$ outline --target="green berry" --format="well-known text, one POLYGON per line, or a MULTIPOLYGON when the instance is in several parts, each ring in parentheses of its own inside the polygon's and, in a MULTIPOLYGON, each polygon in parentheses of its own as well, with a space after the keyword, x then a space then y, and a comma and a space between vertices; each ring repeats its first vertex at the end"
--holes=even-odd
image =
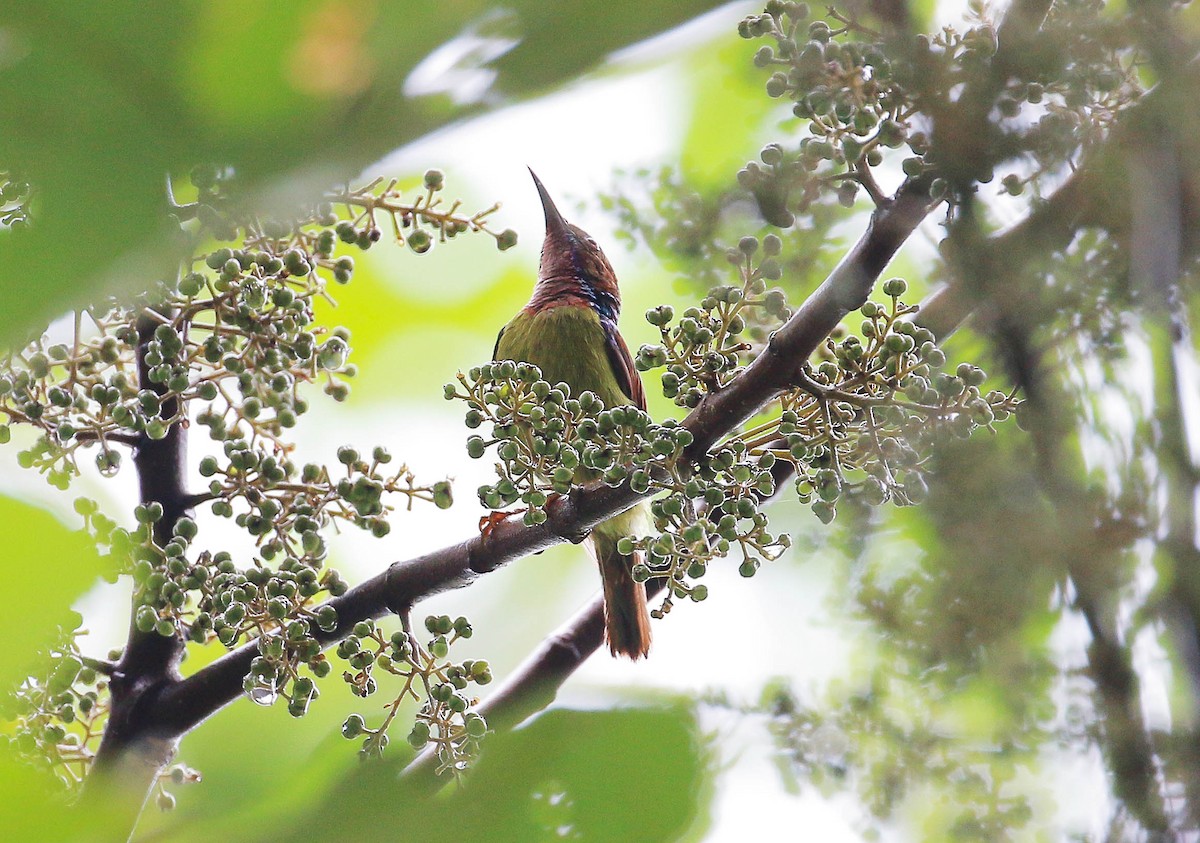
POLYGON ((518 235, 513 229, 504 229, 496 238, 497 246, 500 251, 504 251, 509 249, 516 245, 518 241, 518 235))
POLYGON ((423 254, 429 251, 432 247, 433 243, 432 239, 427 232, 422 229, 416 229, 407 235, 406 241, 410 249, 417 254, 423 254))
POLYGON ((343 736, 348 739, 354 739, 364 732, 365 724, 365 720, 358 714, 352 714, 347 717, 342 726, 341 731, 343 736))

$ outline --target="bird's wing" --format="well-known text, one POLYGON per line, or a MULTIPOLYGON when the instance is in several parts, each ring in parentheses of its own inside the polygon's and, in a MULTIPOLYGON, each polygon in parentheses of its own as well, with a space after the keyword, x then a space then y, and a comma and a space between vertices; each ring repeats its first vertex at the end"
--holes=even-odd
POLYGON ((504 326, 498 333, 493 351, 493 360, 497 359, 498 350, 501 339, 503 336, 507 327, 508 326, 504 326))
POLYGON ((628 348, 619 332, 615 323, 607 319, 601 319, 606 339, 606 350, 609 362, 620 389, 638 409, 645 411, 647 406, 644 388, 628 348))

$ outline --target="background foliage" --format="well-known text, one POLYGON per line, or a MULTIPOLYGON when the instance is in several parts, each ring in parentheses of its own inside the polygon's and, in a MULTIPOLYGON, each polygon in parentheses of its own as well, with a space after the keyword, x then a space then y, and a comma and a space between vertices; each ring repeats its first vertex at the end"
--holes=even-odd
MULTIPOLYGON (((1006 425, 996 434, 949 445, 929 465, 928 498, 919 508, 841 506, 830 526, 794 501, 776 506, 772 521, 793 533, 794 548, 743 587, 730 568, 706 605, 680 611, 656 627, 655 655, 639 674, 621 664, 588 665, 564 706, 497 741, 476 773, 477 788, 400 816, 396 774, 412 756, 395 743, 382 763, 361 766, 334 726, 362 705, 334 688, 300 721, 239 701, 184 739, 181 757, 205 782, 176 789, 180 807, 170 815, 148 811, 138 833, 151 840, 273 837, 279 828, 388 839, 419 825, 429 836, 587 839, 702 837, 713 819, 750 822, 723 798, 749 766, 720 768, 743 754, 772 758, 780 777, 755 780, 795 792, 791 806, 772 805, 765 823, 838 813, 827 835, 918 839, 1128 838, 1194 824, 1194 543, 1178 536, 1191 458, 1178 452, 1197 422, 1170 417, 1195 389, 1184 362, 1194 351, 1182 317, 1195 307, 1187 262, 1170 321, 1134 288, 1120 222, 1057 249, 1013 254, 1009 270, 934 244, 974 223, 981 237, 1034 208, 1062 182, 1065 160, 1101 139, 1117 111, 1177 69, 1155 46, 1170 42, 1179 54, 1196 36, 1191 8, 1133 10, 1082 2, 1055 3, 1049 20, 1086 47, 1067 71, 1031 62, 1018 73, 1067 80, 1038 92, 1026 83, 1000 109, 1038 107, 1047 95, 1062 107, 1016 152, 1017 167, 969 160, 953 178, 981 181, 944 231, 933 221, 909 243, 888 272, 909 278, 907 301, 918 301, 944 279, 1011 302, 1013 321, 990 311, 945 345, 951 364, 976 360, 1022 386, 1021 353, 1050 364, 1033 436, 1006 425), (637 711, 580 711, 612 697, 643 699, 656 707, 637 711)), ((492 171, 541 162, 492 157, 478 139, 503 125, 503 106, 544 94, 551 104, 509 117, 570 162, 588 114, 616 123, 614 134, 650 136, 652 127, 620 124, 620 109, 602 110, 604 85, 631 98, 637 90, 674 116, 658 160, 589 162, 575 219, 609 246, 627 295, 623 325, 631 346, 661 341, 638 316, 668 301, 681 313, 713 285, 734 282, 722 252, 763 220, 781 221, 777 190, 791 192, 791 213, 806 212, 805 225, 783 232, 781 285, 800 303, 823 279, 866 224, 864 196, 836 190, 815 195, 810 208, 794 203, 810 178, 788 167, 810 115, 793 111, 793 79, 770 83, 773 60, 802 60, 739 19, 758 7, 720 9, 706 24, 595 69, 613 51, 693 17, 711 4, 457 4, 453 8, 347 2, 175 5, 170 11, 107 3, 104 11, 41 3, 37 11, 0 11, 0 107, 24 118, 0 136, 0 161, 36 186, 36 226, 0 239, 0 335, 11 340, 102 293, 141 290, 175 259, 163 225, 163 173, 186 172, 197 161, 238 161, 239 174, 265 209, 278 207, 369 166, 415 187, 429 164, 464 174, 468 204, 510 197, 497 226, 518 228, 522 245, 500 257, 491 245, 463 242, 419 258, 377 249, 361 260, 335 308, 317 318, 350 327, 356 388, 344 408, 317 412, 300 448, 327 458, 342 440, 395 442, 393 450, 422 470, 458 475, 459 511, 411 525, 402 514, 385 540, 340 536, 331 554, 355 574, 467 533, 477 513, 461 503, 488 478, 464 458, 458 409, 441 405, 441 384, 486 358, 499 323, 526 299, 540 218, 518 179, 492 171), (458 45, 456 70, 425 82, 414 70, 438 45, 458 45), (466 116, 478 120, 374 165, 386 152, 466 116)), ((0 568, 19 595, 1 621, 0 679, 10 684, 30 670, 34 648, 73 626, 64 609, 107 574, 66 504, 29 475, 6 472, 0 568)), ((464 656, 489 658, 497 675, 508 672, 595 584, 570 547, 489 576, 485 597, 439 596, 429 611, 468 612, 487 645, 463 641, 464 656)), ((79 838, 71 815, 57 809, 38 775, 0 756, 1 825, 21 836, 79 838)), ((983 8, 955 9, 944 52, 969 65, 994 45, 983 8)), ((127 600, 110 588, 76 604, 96 624, 97 655, 105 613, 97 604, 127 600)), ((105 505, 132 510, 128 490, 82 480, 105 505)), ((903 17, 917 31, 936 31, 935 10, 914 3, 903 17)), ((1181 137, 1194 116, 1185 105, 1158 118, 1181 137)), ((678 416, 679 409, 651 388, 651 417, 678 416)), ((194 647, 184 672, 191 673, 219 654, 194 647)), ((888 190, 900 183, 899 160, 879 172, 888 190)), ((1114 206, 1138 199, 1123 181, 1113 188, 1114 206)), ((888 8, 862 9, 863 21, 889 21, 888 8)), ((840 127, 816 139, 844 150, 840 127)))

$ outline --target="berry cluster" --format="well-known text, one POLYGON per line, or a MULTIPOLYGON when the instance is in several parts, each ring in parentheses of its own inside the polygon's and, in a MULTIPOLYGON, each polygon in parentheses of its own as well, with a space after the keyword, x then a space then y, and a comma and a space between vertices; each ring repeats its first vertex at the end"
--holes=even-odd
POLYGON ((694 408, 706 393, 718 390, 740 371, 741 365, 753 357, 766 338, 768 326, 775 327, 790 316, 785 294, 779 289, 766 290, 767 281, 779 280, 781 273, 778 257, 783 243, 776 235, 767 235, 762 244, 765 257, 756 266, 752 260, 759 247, 759 240, 753 236, 742 237, 736 249, 728 250, 727 259, 739 272, 739 286, 715 286, 699 304, 684 311, 679 322, 673 327, 674 309, 666 304, 647 311, 645 319, 661 331, 662 344, 646 344, 639 349, 634 365, 641 371, 667 367, 661 378, 663 394, 680 406, 694 408))
POLYGON ((348 661, 351 669, 342 675, 357 696, 368 697, 377 691, 375 672, 381 670, 403 679, 401 690, 386 707, 387 713, 379 727, 369 728, 361 715, 353 714, 342 725, 342 734, 348 739, 364 738, 361 750, 362 757, 378 756, 389 744, 388 730, 404 701, 410 698, 420 704, 407 740, 411 747, 419 751, 433 744, 439 761, 439 771, 461 772, 476 754, 479 741, 488 731, 486 720, 473 708, 479 701, 465 693, 471 684, 482 686, 492 682, 490 666, 484 660, 467 660, 457 664, 448 659, 450 648, 456 641, 472 637, 473 629, 466 617, 454 619, 444 615, 426 617, 424 626, 431 637, 422 645, 404 620, 404 627, 387 637, 369 620, 355 625, 354 633, 338 644, 337 654, 348 661))
MULTIPOLYGON (((316 386, 336 401, 346 400, 355 373, 348 330, 318 324, 313 305, 353 278, 355 260, 338 249, 366 249, 380 239, 380 224, 390 219, 396 237, 418 253, 467 231, 489 234, 503 250, 516 242, 512 232, 494 233, 487 224, 496 206, 472 215, 461 214, 459 201, 443 207, 441 172, 430 170, 418 195, 406 203, 394 181, 336 190, 288 217, 266 218, 244 204, 235 172, 200 166, 192 172, 193 202, 171 205, 183 239, 192 244, 174 279, 158 283, 135 300, 109 298, 76 312, 65 342, 41 336, 0 359, 0 444, 15 438, 23 445, 17 459, 63 489, 80 473, 83 450, 93 448, 99 473, 109 477, 121 470, 125 448, 144 450, 199 429, 220 446, 220 455, 203 456, 196 468, 208 487, 196 493, 174 492, 177 501, 145 501, 136 507, 132 526, 124 526, 86 497, 75 502, 87 530, 114 560, 113 571, 131 575, 135 585, 133 626, 138 633, 231 648, 252 641, 259 650, 243 683, 247 696, 264 706, 285 698, 290 714, 302 716, 319 693, 315 682, 333 671, 323 645, 340 620, 325 598, 343 595, 349 586, 327 563, 326 535, 340 524, 354 524, 380 538, 388 533, 395 497, 445 508, 453 503, 449 482, 421 483, 380 446, 364 454, 352 446, 341 447, 334 466, 296 461, 287 433, 307 410, 316 386), (185 513, 204 504, 251 536, 257 553, 248 560, 206 545, 198 523, 185 513)), ((76 783, 86 772, 108 708, 108 684, 91 668, 82 666, 70 636, 46 677, 31 679, 19 696, 19 746, 27 756, 53 758, 76 783)), ((0 202, 25 196, 17 181, 0 179, 0 202)), ((490 679, 484 663, 476 664, 471 681, 490 679)), ((463 748, 457 736, 445 745, 463 748)))
POLYGON ((546 521, 545 505, 550 494, 566 494, 579 479, 600 478, 613 487, 629 481, 635 490, 648 491, 661 471, 669 471, 693 436, 672 420, 656 425, 647 414, 631 406, 605 408, 602 401, 590 391, 573 398, 565 382, 552 386, 541 378, 537 366, 500 360, 459 374, 458 383, 445 386, 445 398, 467 402, 466 425, 474 430, 488 421, 491 436, 473 435, 466 440, 469 456, 480 459, 489 447, 496 446, 498 482, 478 488, 481 504, 494 510, 520 501, 525 507, 524 523, 534 525, 546 521))
POLYGON ((98 737, 102 734, 107 717, 107 679, 85 663, 73 641, 65 636, 61 648, 43 661, 40 673, 28 677, 13 696, 4 699, 3 718, 15 721, 15 727, 8 738, 16 752, 38 765, 46 767, 68 783, 78 785, 87 773, 98 737))
MULTIPOLYGON (((95 751, 108 721, 109 707, 107 671, 112 662, 99 662, 81 655, 70 635, 60 629, 61 642, 53 651, 41 654, 41 670, 26 678, 11 696, 0 697, 0 717, 10 722, 10 728, 2 740, 18 755, 38 767, 46 770, 72 789, 81 786, 93 762, 95 751)), ((200 774, 180 763, 161 771, 157 784, 156 803, 164 810, 174 807, 175 799, 166 786, 200 781, 200 774)), ((110 652, 109 659, 119 658, 119 652, 110 652)))
POLYGON ((620 546, 623 553, 644 550, 644 562, 635 567, 634 576, 641 582, 653 577, 668 577, 672 585, 656 615, 669 611, 674 598, 685 596, 697 601, 707 597, 707 587, 690 582, 704 574, 711 559, 727 555, 736 545, 743 557, 742 570, 748 577, 757 569, 761 558, 773 559, 788 546, 787 536, 774 536, 766 531, 766 516, 758 511, 760 500, 773 492, 773 480, 762 462, 774 459, 751 454, 735 439, 695 465, 681 458, 693 435, 673 419, 655 425, 646 413, 629 406, 607 408, 589 391, 573 399, 566 383, 551 387, 531 364, 502 361, 479 367, 446 387, 446 397, 467 402, 466 426, 476 429, 488 421, 492 436, 472 435, 467 441, 468 453, 477 459, 496 446, 498 482, 479 488, 481 504, 493 510, 519 501, 525 505, 525 524, 538 524, 546 520, 545 505, 551 494, 567 494, 574 483, 598 478, 612 487, 626 483, 638 494, 667 493, 650 504, 657 533, 648 537, 623 537, 620 546))
POLYGON ((415 254, 427 253, 436 242, 444 242, 466 232, 481 232, 493 236, 500 251, 506 250, 517 244, 517 234, 510 228, 496 233, 488 226, 488 218, 500 208, 498 203, 471 215, 461 213, 462 202, 456 199, 446 208, 442 208, 443 199, 439 194, 444 190, 444 173, 432 168, 423 175, 423 192, 410 202, 403 201, 403 193, 397 188, 398 180, 392 179, 385 184, 381 177, 358 189, 332 193, 327 197, 328 201, 359 209, 355 215, 337 224, 335 233, 343 242, 356 244, 364 250, 380 239, 379 218, 386 217, 397 242, 406 244, 415 254))
POLYGON ((635 566, 632 576, 639 581, 662 577, 669 584, 662 604, 651 612, 657 618, 669 613, 676 598, 686 598, 697 603, 708 597, 708 586, 694 582, 704 576, 713 561, 737 551, 740 575, 752 578, 763 561, 774 561, 792 544, 788 535, 769 533, 767 513, 761 511, 764 501, 776 492, 771 469, 775 460, 771 454, 752 454, 741 439, 734 437, 711 452, 708 456, 654 486, 667 492, 650 503, 657 533, 643 538, 626 537, 619 545, 622 552, 643 551, 642 562, 635 566))
POLYGON ((748 448, 790 462, 795 469, 797 494, 824 523, 835 518, 837 501, 849 495, 872 507, 890 500, 898 505, 918 504, 926 498, 925 466, 936 444, 949 435, 967 438, 975 429, 1009 417, 1018 403, 1013 395, 996 390, 981 392, 987 374, 969 363, 960 364, 953 373, 945 371, 946 358, 929 331, 910 321, 917 309, 900 301, 907 288, 903 279, 892 278, 881 285, 889 304, 870 301, 863 305, 860 333, 829 338, 821 351, 822 363, 802 369, 800 386, 781 397, 779 416, 744 432, 748 448))
POLYGON ((758 49, 753 60, 758 67, 775 69, 765 85, 768 96, 793 100, 792 114, 809 122, 809 134, 792 153, 777 143, 768 144, 760 154, 761 163, 751 162, 737 174, 740 185, 755 194, 770 223, 784 227, 792 225, 794 211, 802 213, 829 187, 834 186, 841 205, 853 205, 860 185, 877 193, 869 168, 883 163, 884 151, 909 144, 916 153, 923 139, 908 137, 907 121, 914 109, 914 97, 898 77, 879 34, 830 8, 831 23, 821 19, 808 20, 810 12, 807 4, 795 2, 770 2, 764 14, 747 17, 738 27, 743 38, 769 37, 776 43, 758 49))
MULTIPOLYGON (((954 200, 940 164, 945 152, 934 148, 924 128, 946 114, 965 85, 986 93, 985 111, 995 108, 1007 147, 1004 157, 1017 164, 1001 181, 1001 191, 1016 196, 1047 174, 1058 173, 1108 132, 1118 113, 1144 93, 1137 72, 1138 56, 1119 35, 1126 23, 1119 17, 1099 14, 1102 4, 1094 0, 1054 3, 1042 28, 1027 47, 995 67, 998 33, 981 2, 973 2, 965 31, 948 26, 931 35, 873 30, 831 6, 823 18, 813 17, 805 3, 770 0, 762 14, 748 16, 738 27, 743 38, 772 40, 757 50, 753 63, 772 72, 765 85, 768 96, 791 101, 793 116, 807 122, 808 134, 795 146, 770 142, 738 175, 740 185, 754 194, 769 224, 786 227, 833 188, 841 205, 852 206, 861 187, 878 203, 883 198, 872 173, 893 150, 907 149, 900 166, 907 177, 931 176, 931 195, 954 200), (1076 46, 1066 60, 1049 60, 1064 39, 1076 46)), ((983 183, 992 181, 995 162, 963 155, 971 177, 983 183)))

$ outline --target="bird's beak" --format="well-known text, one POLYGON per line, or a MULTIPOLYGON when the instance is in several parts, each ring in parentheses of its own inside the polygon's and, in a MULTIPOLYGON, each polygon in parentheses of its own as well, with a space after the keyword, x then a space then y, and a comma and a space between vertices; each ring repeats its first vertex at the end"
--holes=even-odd
POLYGON ((530 167, 530 172, 540 197, 544 212, 547 237, 551 237, 561 241, 565 236, 568 230, 566 221, 558 210, 543 184, 530 167))

